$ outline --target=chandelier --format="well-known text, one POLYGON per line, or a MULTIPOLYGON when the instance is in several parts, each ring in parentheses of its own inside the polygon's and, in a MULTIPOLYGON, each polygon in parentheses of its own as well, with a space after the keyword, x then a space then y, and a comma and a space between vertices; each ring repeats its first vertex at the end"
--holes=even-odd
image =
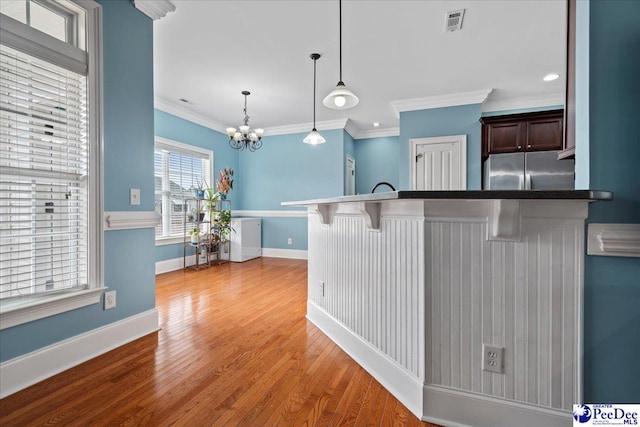
POLYGON ((230 138, 229 143, 231 147, 240 151, 247 149, 252 152, 258 150, 262 145, 261 139, 265 130, 261 129, 256 129, 252 131, 248 125, 249 117, 247 114, 247 97, 251 93, 248 91, 241 91, 245 98, 244 110, 244 125, 239 126, 239 131, 232 127, 226 129, 227 133, 230 138))

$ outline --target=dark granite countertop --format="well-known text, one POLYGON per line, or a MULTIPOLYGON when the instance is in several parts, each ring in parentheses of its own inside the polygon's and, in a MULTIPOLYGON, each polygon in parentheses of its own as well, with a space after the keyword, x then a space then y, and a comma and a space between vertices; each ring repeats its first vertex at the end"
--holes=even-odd
POLYGON ((282 202, 281 206, 297 206, 351 202, 367 202, 420 199, 429 200, 443 199, 456 200, 506 200, 573 200, 596 201, 607 201, 613 199, 613 193, 608 191, 592 190, 483 190, 461 191, 409 191, 403 190, 401 191, 365 194, 299 201, 282 202))

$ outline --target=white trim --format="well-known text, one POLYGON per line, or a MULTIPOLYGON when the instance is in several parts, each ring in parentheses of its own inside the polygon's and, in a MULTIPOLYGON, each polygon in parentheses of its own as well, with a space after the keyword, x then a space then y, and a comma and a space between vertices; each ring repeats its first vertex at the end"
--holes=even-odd
MULTIPOLYGON (((287 125, 264 128, 264 135, 270 136, 299 133, 307 133, 314 127, 312 122, 307 123, 287 125)), ((318 131, 339 129, 345 129, 348 119, 336 119, 336 120, 317 122, 316 127, 318 131)))
POLYGON ((423 415, 422 393, 423 383, 391 359, 340 323, 337 319, 327 313, 311 301, 307 301, 307 318, 368 372, 415 415, 420 419, 423 415))
POLYGON ((0 399, 5 397, 61 372, 141 337, 159 330, 158 312, 155 308, 70 338, 0 364, 0 399))
POLYGON ((353 139, 355 139, 359 132, 358 128, 357 128, 352 120, 348 119, 347 120, 345 124, 344 129, 353 139))
POLYGON ((193 153, 201 155, 206 156, 211 163, 213 163, 214 157, 214 153, 212 150, 193 145, 180 142, 162 137, 158 136, 154 136, 154 148, 163 150, 174 151, 182 151, 189 154, 193 153))
POLYGON ((155 246, 162 246, 185 243, 184 242, 184 237, 180 236, 175 236, 171 237, 156 237, 155 242, 155 246))
MULTIPOLYGON (((274 248, 262 248, 262 256, 266 257, 292 259, 301 259, 305 260, 308 259, 306 250, 282 249, 274 248)), ((169 259, 155 262, 155 273, 156 275, 183 269, 184 268, 183 261, 183 257, 169 259)), ((187 264, 190 265, 195 263, 195 255, 187 256, 187 264)))
POLYGON ((302 217, 307 217, 308 213, 306 209, 304 210, 238 210, 232 211, 232 218, 245 217, 264 217, 279 218, 302 217))
POLYGON ((425 385, 423 393, 423 405, 424 411, 423 420, 432 423, 449 426, 492 426, 496 427, 505 426, 526 426, 565 427, 571 424, 571 412, 532 405, 517 402, 438 386, 425 385))
POLYGON ((469 92, 439 95, 421 98, 417 98, 394 101, 391 104, 398 119, 400 112, 420 110, 446 107, 481 103, 485 101, 493 89, 483 89, 469 92))
POLYGON ((308 251, 306 250, 285 249, 273 248, 262 248, 262 257, 282 258, 291 259, 308 259, 308 251))
POLYGON ((100 287, 90 289, 62 292, 58 294, 53 294, 37 295, 32 298, 23 300, 5 300, 0 302, 0 330, 48 317, 86 306, 98 303, 102 293, 106 288, 100 287))
POLYGON ((354 139, 367 139, 372 138, 391 137, 400 136, 400 131, 399 127, 392 127, 394 128, 376 129, 371 129, 359 131, 355 137, 354 135, 354 139))
MULTIPOLYGON (((156 275, 183 269, 184 267, 183 260, 182 255, 181 257, 160 261, 155 262, 155 273, 156 275)), ((195 255, 190 255, 186 257, 186 261, 188 265, 195 264, 195 255)))
POLYGON ((169 13, 175 11, 176 9, 175 5, 169 0, 132 0, 136 8, 143 13, 154 20, 154 21, 164 17, 169 13))
POLYGON ((104 152, 103 64, 103 27, 102 6, 91 0, 84 0, 78 4, 86 10, 87 30, 88 71, 88 91, 89 123, 88 136, 91 143, 91 149, 89 155, 89 183, 90 191, 88 196, 89 208, 89 234, 88 241, 90 250, 88 254, 89 268, 89 284, 97 288, 104 288, 104 266, 103 262, 104 230, 104 170, 103 166, 104 152))
POLYGON ((559 93, 555 94, 548 94, 536 96, 514 98, 493 100, 489 99, 484 103, 483 103, 481 111, 486 112, 504 111, 533 108, 562 105, 565 105, 565 97, 564 93, 559 93))
POLYGON ((105 231, 144 228, 152 228, 161 223, 161 217, 154 211, 113 211, 104 213, 104 226, 105 231))
POLYGON ((436 137, 415 138, 410 140, 411 145, 410 150, 411 153, 410 158, 411 190, 416 190, 415 163, 416 155, 418 145, 427 144, 435 144, 451 142, 454 138, 456 143, 459 143, 460 150, 459 169, 459 176, 461 188, 459 190, 467 190, 467 136, 466 135, 456 135, 436 137))
POLYGON ((164 112, 205 127, 217 131, 226 135, 226 126, 210 118, 194 112, 187 109, 183 106, 176 103, 157 96, 154 96, 154 108, 164 112))
POLYGON ((640 257, 640 224, 632 224, 590 223, 588 226, 588 238, 587 255, 611 256, 626 257, 640 257))

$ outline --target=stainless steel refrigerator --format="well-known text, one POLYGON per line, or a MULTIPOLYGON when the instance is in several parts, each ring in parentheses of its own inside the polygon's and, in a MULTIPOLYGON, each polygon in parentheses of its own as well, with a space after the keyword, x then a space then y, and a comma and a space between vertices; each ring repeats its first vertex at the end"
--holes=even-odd
POLYGON ((574 173, 575 167, 573 159, 557 160, 558 151, 542 152, 512 153, 490 155, 484 165, 484 176, 483 189, 488 190, 570 190, 574 189, 574 173))

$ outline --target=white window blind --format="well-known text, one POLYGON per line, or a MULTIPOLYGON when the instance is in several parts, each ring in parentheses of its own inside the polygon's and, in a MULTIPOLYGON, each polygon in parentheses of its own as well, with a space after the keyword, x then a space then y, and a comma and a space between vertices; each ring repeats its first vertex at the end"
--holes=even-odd
POLYGON ((183 236, 184 230, 183 219, 184 199, 193 196, 193 188, 197 187, 203 183, 210 184, 210 162, 209 155, 202 152, 193 151, 166 143, 156 143, 154 157, 155 183, 155 211, 162 216, 162 224, 156 226, 155 234, 157 238, 183 236))
POLYGON ((74 288, 85 288, 88 284, 88 193, 87 173, 88 161, 86 77, 2 45, 0 47, 0 299, 4 299, 74 288))

